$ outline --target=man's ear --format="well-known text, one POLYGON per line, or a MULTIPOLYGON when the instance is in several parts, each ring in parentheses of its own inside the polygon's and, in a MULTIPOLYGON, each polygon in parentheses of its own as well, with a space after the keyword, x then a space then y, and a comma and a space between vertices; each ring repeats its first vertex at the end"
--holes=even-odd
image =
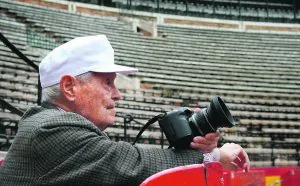
POLYGON ((66 99, 70 101, 74 101, 75 99, 75 92, 77 87, 75 86, 79 86, 77 82, 75 77, 68 75, 66 75, 62 77, 60 81, 60 90, 62 94, 62 96, 66 99))

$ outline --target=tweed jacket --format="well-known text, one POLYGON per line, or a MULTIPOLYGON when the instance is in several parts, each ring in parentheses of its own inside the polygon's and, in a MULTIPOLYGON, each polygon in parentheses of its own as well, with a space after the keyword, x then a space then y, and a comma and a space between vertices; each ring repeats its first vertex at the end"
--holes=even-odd
POLYGON ((0 170, 0 186, 45 185, 53 186, 64 185, 82 185, 86 186, 91 185, 101 185, 105 186, 114 185, 138 185, 146 178, 155 173, 172 167, 190 164, 202 163, 203 159, 203 155, 199 152, 195 150, 154 149, 150 149, 134 146, 126 142, 116 142, 112 141, 101 131, 88 120, 81 116, 75 113, 62 111, 49 104, 45 103, 41 106, 37 106, 29 109, 20 120, 18 132, 0 170))

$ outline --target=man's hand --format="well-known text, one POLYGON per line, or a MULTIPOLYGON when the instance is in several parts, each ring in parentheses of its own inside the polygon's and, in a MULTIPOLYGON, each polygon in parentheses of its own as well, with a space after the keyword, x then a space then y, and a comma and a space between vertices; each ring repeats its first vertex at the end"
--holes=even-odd
MULTIPOLYGON (((206 153, 210 152, 215 148, 217 147, 217 143, 219 138, 220 138, 220 134, 218 133, 209 133, 204 136, 205 137, 199 136, 194 137, 192 143, 191 141, 190 148, 191 148, 199 150, 204 153, 206 153)), ((201 110, 200 108, 196 108, 195 107, 194 112, 200 112, 201 110)))
POLYGON ((218 133, 209 133, 204 136, 205 137, 199 136, 197 136, 193 138, 193 140, 190 145, 191 148, 199 150, 204 153, 210 152, 215 148, 217 147, 217 143, 219 138, 220 138, 220 134, 218 133))
POLYGON ((235 170, 235 171, 239 168, 240 168, 248 172, 250 168, 250 162, 247 154, 243 148, 240 145, 232 143, 225 143, 220 149, 220 162, 222 165, 224 169, 231 170, 235 170))

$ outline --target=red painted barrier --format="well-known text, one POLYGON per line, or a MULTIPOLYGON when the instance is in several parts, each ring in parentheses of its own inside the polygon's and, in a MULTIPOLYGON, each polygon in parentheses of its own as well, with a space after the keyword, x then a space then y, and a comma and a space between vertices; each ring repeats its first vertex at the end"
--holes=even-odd
POLYGON ((206 172, 205 170, 206 182, 207 182, 206 185, 213 186, 224 186, 223 171, 222 165, 221 164, 216 162, 211 162, 213 163, 209 163, 205 164, 206 172))
POLYGON ((223 177, 225 182, 225 186, 265 186, 265 180, 264 171, 258 171, 242 172, 240 171, 236 172, 232 172, 226 171, 223 173, 223 177))
POLYGON ((176 167, 177 168, 168 169, 153 175, 146 179, 140 186, 165 186, 169 185, 176 186, 237 186, 265 186, 264 171, 236 172, 224 172, 222 167, 220 163, 216 162, 212 162, 205 165, 201 164, 192 165, 176 167))
POLYGON ((142 186, 165 186, 169 185, 176 186, 206 186, 205 171, 204 173, 205 168, 203 164, 194 164, 196 165, 192 165, 182 166, 170 169, 165 170, 161 172, 155 174, 146 179, 141 185, 142 186))
POLYGON ((190 165, 177 167, 176 168, 168 169, 158 173, 151 176, 142 183, 141 186, 165 186, 169 185, 176 186, 208 186, 206 185, 215 186, 224 186, 223 171, 221 164, 217 162, 213 162, 205 165, 201 164, 190 165))
POLYGON ((265 180, 266 186, 274 185, 281 186, 299 186, 300 184, 300 167, 294 167, 291 166, 287 167, 279 167, 259 168, 254 168, 251 170, 258 171, 263 171, 265 175, 265 180))
POLYGON ((281 176, 281 185, 284 186, 299 186, 300 184, 300 168, 296 168, 298 169, 294 169, 290 170, 286 173, 281 176))

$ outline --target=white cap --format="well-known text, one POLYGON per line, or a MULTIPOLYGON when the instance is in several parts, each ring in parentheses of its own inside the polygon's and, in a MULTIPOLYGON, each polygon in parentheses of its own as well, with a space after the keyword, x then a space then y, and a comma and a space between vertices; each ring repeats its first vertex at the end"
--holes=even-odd
POLYGON ((61 77, 65 75, 70 75, 74 76, 82 74, 90 71, 93 72, 100 72, 104 73, 113 72, 124 74, 134 73, 139 69, 114 64, 114 51, 105 35, 97 35, 95 36, 79 37, 71 40, 68 42, 56 48, 47 55, 42 61, 39 66, 40 81, 42 88, 54 85, 60 82, 61 77))

